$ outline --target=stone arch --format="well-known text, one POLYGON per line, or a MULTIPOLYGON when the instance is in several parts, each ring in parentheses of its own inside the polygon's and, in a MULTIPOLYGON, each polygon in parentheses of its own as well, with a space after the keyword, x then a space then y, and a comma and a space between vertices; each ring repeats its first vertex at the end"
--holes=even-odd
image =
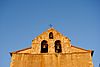
POLYGON ((60 40, 56 40, 55 43, 55 52, 58 53, 62 52, 61 43, 61 41, 60 40))
POLYGON ((51 31, 49 34, 49 39, 53 39, 53 33, 51 31))
POLYGON ((48 51, 48 45, 46 40, 43 40, 41 43, 41 53, 47 53, 48 51))

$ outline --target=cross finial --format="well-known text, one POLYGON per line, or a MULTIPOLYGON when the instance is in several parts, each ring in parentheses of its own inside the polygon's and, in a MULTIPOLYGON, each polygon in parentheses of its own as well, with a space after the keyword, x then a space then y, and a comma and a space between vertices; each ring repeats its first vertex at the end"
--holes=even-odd
POLYGON ((53 26, 52 24, 49 25, 51 29, 53 26))

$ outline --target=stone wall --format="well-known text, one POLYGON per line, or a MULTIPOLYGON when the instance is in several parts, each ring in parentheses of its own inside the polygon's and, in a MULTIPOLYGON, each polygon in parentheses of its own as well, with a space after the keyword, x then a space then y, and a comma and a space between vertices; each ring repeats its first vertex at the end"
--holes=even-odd
POLYGON ((91 56, 91 53, 68 53, 66 54, 67 53, 62 53, 58 54, 60 53, 47 54, 43 53, 45 54, 24 54, 18 53, 20 54, 13 54, 12 57, 11 67, 93 67, 91 56))

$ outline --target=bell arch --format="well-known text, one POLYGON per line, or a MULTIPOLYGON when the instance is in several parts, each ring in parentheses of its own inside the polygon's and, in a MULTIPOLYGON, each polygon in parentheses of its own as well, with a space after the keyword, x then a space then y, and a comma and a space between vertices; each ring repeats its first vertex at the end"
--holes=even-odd
POLYGON ((43 40, 41 43, 41 53, 47 53, 48 51, 48 45, 46 40, 43 40))
POLYGON ((49 39, 53 39, 53 33, 51 31, 49 34, 49 39))
POLYGON ((60 40, 56 40, 55 43, 55 52, 58 53, 62 52, 61 43, 61 41, 60 40))

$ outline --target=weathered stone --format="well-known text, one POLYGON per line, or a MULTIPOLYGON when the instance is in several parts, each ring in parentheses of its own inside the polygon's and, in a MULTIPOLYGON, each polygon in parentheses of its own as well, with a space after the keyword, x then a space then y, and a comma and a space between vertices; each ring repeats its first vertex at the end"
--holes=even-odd
POLYGON ((10 67, 93 67, 92 58, 91 53, 93 52, 90 50, 86 50, 82 48, 76 47, 70 44, 70 40, 69 38, 64 36, 53 28, 51 28, 49 29, 38 36, 34 39, 32 41, 32 47, 27 48, 13 52, 11 52, 11 62, 10 67), (46 53, 41 53, 41 42, 44 40, 46 40, 48 45, 48 52, 46 53), (60 53, 56 53, 55 50, 55 41, 56 41, 59 40, 61 41, 60 45, 61 43, 61 51, 60 53), (49 37, 49 33, 52 32, 53 34, 53 39, 50 39, 49 37))

